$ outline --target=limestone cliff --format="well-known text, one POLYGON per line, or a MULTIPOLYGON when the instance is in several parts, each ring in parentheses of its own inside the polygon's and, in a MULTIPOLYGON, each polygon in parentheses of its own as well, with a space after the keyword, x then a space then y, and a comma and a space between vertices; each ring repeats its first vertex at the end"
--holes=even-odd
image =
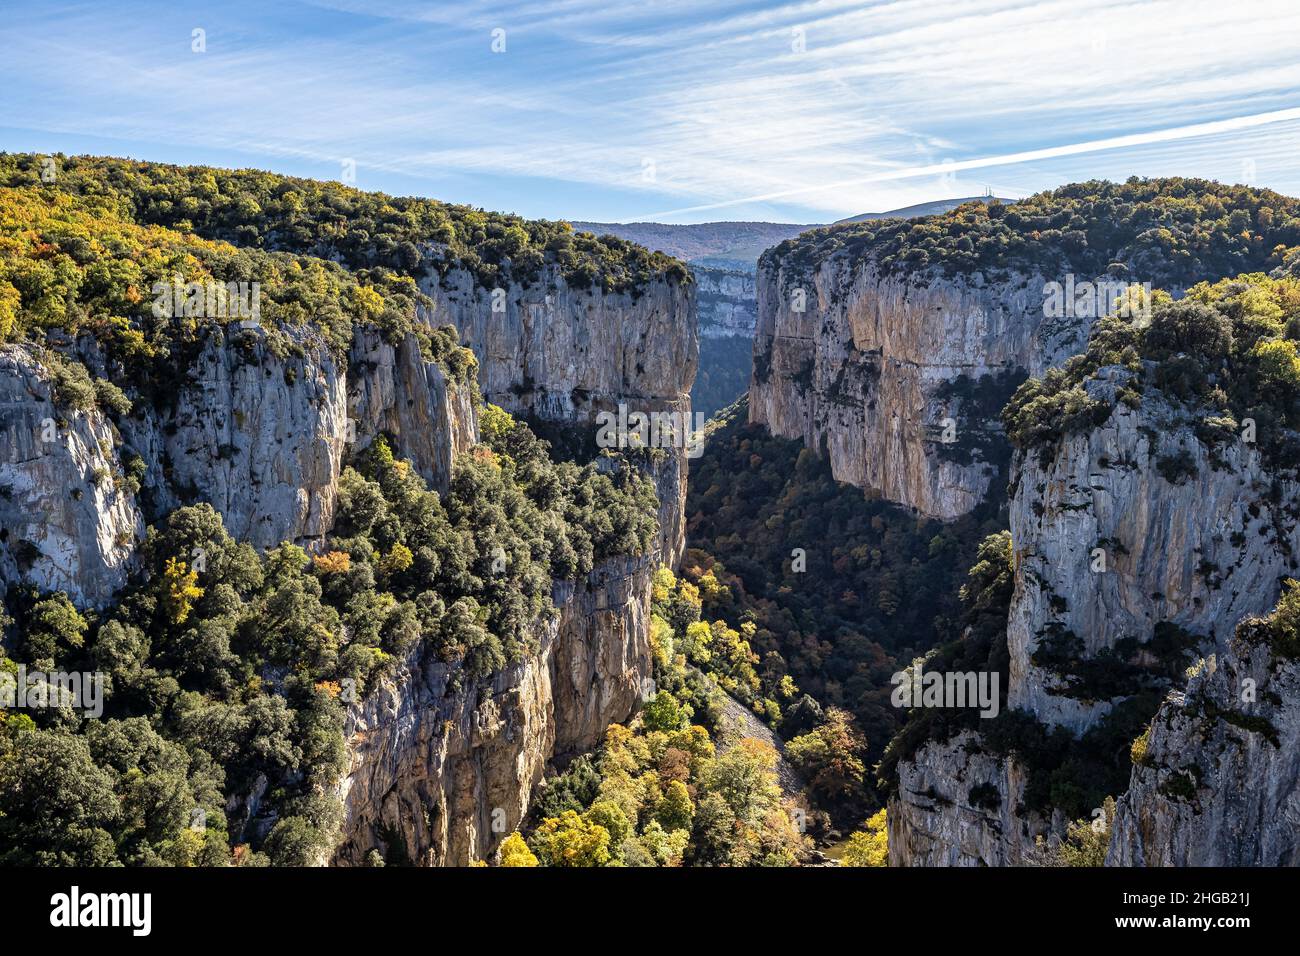
POLYGON ((125 583, 134 549, 144 527, 134 495, 121 484, 122 467, 112 424, 100 409, 74 410, 56 407, 51 373, 29 348, 8 345, 0 350, 0 584, 27 583, 41 590, 64 590, 80 605, 100 604, 125 583))
MULTIPOLYGON (((310 333, 289 333, 289 349, 260 330, 236 331, 213 326, 197 345, 164 399, 149 407, 142 402, 114 423, 101 408, 55 407, 49 371, 29 349, 10 345, 0 355, 0 389, 4 390, 0 455, 0 526, 6 535, 0 553, 0 575, 5 583, 26 582, 45 590, 64 590, 79 603, 102 606, 125 581, 144 522, 189 502, 210 501, 233 536, 263 549, 287 540, 305 544, 320 540, 331 528, 345 445, 365 446, 381 429, 393 435, 398 454, 409 458, 433 487, 446 488, 453 455, 477 441, 477 409, 473 388, 452 383, 436 363, 424 360, 413 335, 395 346, 381 342, 375 330, 359 331, 351 362, 340 362, 310 333), (138 494, 126 480, 130 464, 139 463, 138 494)), ((92 348, 80 356, 98 373, 97 357, 92 348)))
POLYGON ((1268 628, 1258 620, 1244 622, 1227 648, 1199 664, 1184 691, 1171 693, 1151 724, 1144 758, 1134 765, 1129 789, 1119 801, 1106 863, 1121 866, 1294 866, 1300 864, 1300 669, 1295 660, 1277 660, 1269 644, 1268 628))
MULTIPOLYGON (((633 411, 691 413, 689 392, 699 363, 694 284, 658 276, 633 293, 569 287, 558 267, 548 266, 539 280, 528 285, 513 282, 501 290, 483 289, 467 271, 452 269, 444 275, 426 275, 419 287, 433 300, 432 325, 453 324, 479 360, 479 383, 486 400, 511 412, 558 424, 592 428, 599 412, 616 410, 620 402, 633 411)), ((683 449, 678 449, 652 472, 661 501, 658 552, 663 563, 676 566, 684 548, 684 508, 688 462, 683 449)))
POLYGON ((753 262, 732 262, 708 264, 698 262, 690 264, 696 280, 700 335, 704 338, 752 338, 757 322, 756 293, 756 274, 753 262))
POLYGON ((888 805, 890 866, 1001 866, 1021 861, 1042 829, 1042 822, 1019 813, 1025 790, 1024 771, 1015 762, 985 751, 979 734, 966 731, 945 742, 930 742, 920 748, 913 759, 899 764, 898 794, 888 805), (977 798, 980 790, 996 797, 977 798))
MULTIPOLYGON (((1045 459, 1034 452, 1015 461, 1010 517, 1015 553, 1015 581, 1007 632, 1009 667, 1008 705, 1080 737, 1163 668, 1181 671, 1180 650, 1199 647, 1205 654, 1227 654, 1234 627, 1244 616, 1264 613, 1276 603, 1283 577, 1295 574, 1300 535, 1292 514, 1300 489, 1293 479, 1270 471, 1254 444, 1233 439, 1210 446, 1198 440, 1196 420, 1150 391, 1136 410, 1117 398, 1130 373, 1117 367, 1101 369, 1084 384, 1088 394, 1113 406, 1104 424, 1066 436, 1045 459), (1162 634, 1180 636, 1179 644, 1158 645, 1162 634)), ((891 859, 896 865, 999 865, 1024 863, 1034 836, 1061 832, 1067 819, 1045 819, 1022 808, 1024 769, 1015 758, 989 756, 978 733, 941 744, 929 744, 899 766, 899 792, 890 805, 891 859), (985 787, 985 809, 976 809, 968 796, 976 784, 985 787)), ((1155 786, 1152 770, 1134 769, 1135 796, 1125 798, 1116 859, 1141 859, 1144 832, 1148 854, 1208 861, 1210 850, 1190 851, 1172 835, 1190 810, 1140 795, 1155 786)), ((1157 718, 1151 744, 1169 757, 1190 749, 1191 724, 1173 719, 1190 711, 1180 695, 1157 718)), ((1230 800, 1238 779, 1228 764, 1226 781, 1212 789, 1220 801, 1230 800)), ((1192 682, 1187 701, 1204 694, 1207 678, 1192 682)), ((1268 753, 1252 736, 1251 753, 1268 753)), ((1235 817, 1224 827, 1249 825, 1235 817)))
POLYGON ((1242 617, 1267 612, 1276 602, 1282 577, 1296 573, 1300 534, 1287 508, 1300 499, 1300 485, 1267 470, 1255 445, 1235 439, 1211 448, 1197 439, 1195 421, 1148 392, 1139 411, 1116 399, 1126 371, 1105 368, 1085 384, 1089 394, 1115 406, 1106 424, 1065 438, 1046 465, 1034 454, 1020 464, 1009 514, 1018 567, 1008 630, 1011 667, 1008 704, 1033 712, 1041 721, 1082 733, 1108 711, 1114 700, 1091 698, 1072 678, 1051 672, 1033 661, 1045 638, 1053 631, 1077 635, 1077 654, 1089 660, 1117 650, 1125 637, 1146 644, 1163 622, 1203 638, 1203 644, 1223 648, 1242 617), (1178 459, 1180 471, 1170 472, 1167 463, 1178 459))
MULTIPOLYGON (((58 406, 49 369, 31 350, 11 345, 0 352, 0 388, 4 388, 0 512, 5 535, 0 560, 4 581, 65 590, 80 604, 104 604, 125 581, 149 510, 163 512, 197 499, 212 502, 234 535, 266 548, 286 538, 308 544, 330 530, 345 445, 363 446, 384 430, 434 485, 445 487, 453 458, 478 439, 474 386, 454 384, 437 364, 423 360, 414 337, 388 344, 372 330, 359 330, 348 363, 336 362, 322 345, 304 334, 284 353, 259 332, 211 332, 201 344, 167 404, 117 416, 119 428, 97 407, 79 411, 58 406), (139 495, 123 480, 129 460, 142 461, 139 495)), ((348 720, 349 773, 340 786, 347 810, 338 862, 361 863, 371 848, 402 844, 419 863, 463 863, 488 856, 521 818, 543 770, 556 756, 590 750, 611 722, 626 719, 638 707, 651 671, 648 624, 651 577, 659 559, 654 553, 603 562, 582 581, 554 583, 555 614, 537 625, 537 652, 479 682, 459 687, 456 671, 416 650, 400 673, 352 707, 348 720)))
POLYGON ((969 512, 985 498, 1006 458, 997 413, 1025 372, 1037 372, 1075 350, 1088 331, 1083 320, 1044 321, 1042 276, 1015 273, 994 283, 979 273, 949 278, 933 271, 884 273, 873 261, 833 254, 812 269, 777 249, 759 261, 758 314, 750 395, 750 420, 829 456, 834 477, 945 520, 969 512))
POLYGON ((608 724, 626 719, 639 705, 651 667, 647 622, 653 560, 649 556, 605 562, 580 582, 557 582, 553 597, 559 612, 538 624, 538 652, 482 681, 455 688, 455 671, 416 652, 401 673, 350 710, 346 729, 351 767, 341 786, 347 820, 335 863, 361 865, 372 849, 423 865, 462 865, 492 856, 502 839, 518 826, 544 770, 554 757, 590 750, 599 743, 608 724))

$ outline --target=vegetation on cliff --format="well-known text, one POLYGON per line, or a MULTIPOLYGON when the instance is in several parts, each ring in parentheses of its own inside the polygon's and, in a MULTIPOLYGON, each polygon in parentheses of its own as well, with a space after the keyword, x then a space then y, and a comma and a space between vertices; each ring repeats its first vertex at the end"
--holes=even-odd
POLYGON ((228 535, 217 512, 208 504, 177 509, 150 531, 141 549, 141 569, 116 605, 100 613, 79 612, 64 595, 8 589, 6 630, 14 636, 0 656, 0 670, 98 672, 107 676, 102 719, 89 719, 71 707, 0 710, 0 860, 7 863, 184 865, 305 864, 327 856, 341 810, 333 786, 344 766, 343 712, 420 643, 452 669, 451 687, 465 686, 529 651, 538 620, 552 614, 551 579, 577 577, 608 556, 645 553, 654 536, 656 503, 650 483, 626 465, 608 473, 548 459, 546 446, 502 411, 488 408, 484 443, 456 462, 450 492, 441 500, 380 438, 343 473, 335 533, 314 556, 288 542, 262 556, 228 535))
POLYGON ((689 283, 689 272, 681 261, 610 235, 576 234, 568 223, 534 220, 421 198, 395 197, 337 184, 248 169, 232 170, 202 166, 184 167, 108 157, 49 156, 56 168, 53 184, 42 181, 42 158, 31 154, 0 154, 0 186, 35 188, 103 198, 124 219, 223 241, 243 248, 277 250, 342 262, 350 268, 397 272, 409 276, 464 268, 484 289, 537 281, 544 267, 554 265, 571 287, 635 292, 654 279, 689 283))
POLYGON ((932 647, 952 642, 960 633, 963 611, 956 592, 966 570, 974 561, 976 542, 998 526, 996 519, 975 514, 949 523, 924 518, 833 479, 827 462, 795 441, 772 437, 764 427, 747 425, 743 399, 711 422, 703 456, 693 467, 688 499, 688 550, 681 574, 699 586, 705 614, 745 633, 757 656, 757 686, 738 695, 791 737, 806 732, 824 719, 821 709, 838 706, 852 714, 867 741, 868 764, 877 759, 905 716, 890 703, 891 676, 932 647), (790 678, 810 699, 784 697, 781 684, 790 678))
POLYGON ((299 255, 240 248, 154 226, 142 226, 122 217, 110 199, 29 188, 0 190, 0 342, 28 342, 64 353, 46 363, 67 368, 68 380, 89 380, 77 357, 92 353, 107 382, 126 395, 171 394, 197 348, 218 331, 236 340, 264 335, 271 350, 280 357, 299 352, 314 339, 321 342, 340 360, 346 356, 359 326, 376 326, 390 342, 414 334, 427 360, 438 362, 454 382, 472 382, 477 364, 472 352, 460 346, 454 327, 429 328, 416 314, 431 304, 410 278, 380 269, 354 273, 333 262, 299 255))
POLYGON ((855 262, 873 261, 882 271, 916 273, 933 268, 950 277, 980 271, 991 278, 1009 271, 1059 277, 1071 273, 1088 278, 1107 275, 1119 280, 1182 288, 1199 281, 1278 266, 1286 249, 1300 244, 1300 200, 1263 189, 1198 179, 1134 177, 1122 183, 1097 180, 1067 185, 1010 204, 971 202, 943 214, 922 219, 869 221, 814 229, 765 252, 759 269, 771 269, 779 263, 789 273, 809 272, 834 255, 855 262))
POLYGON ((603 745, 595 754, 578 758, 563 773, 549 779, 532 807, 523 837, 511 836, 501 848, 499 863, 504 866, 701 866, 794 865, 807 850, 800 825, 806 814, 782 794, 775 769, 779 755, 765 740, 741 737, 723 721, 719 685, 691 663, 712 640, 702 621, 699 589, 661 568, 654 582, 650 631, 657 690, 633 721, 609 727, 603 745))
MULTIPOLYGON (((1009 438, 1018 449, 1048 456, 1063 437, 1099 425, 1108 419, 1115 406, 1087 390, 1102 369, 1117 368, 1122 380, 1117 400, 1138 408, 1151 392, 1182 410, 1185 418, 1196 423, 1198 437, 1209 447, 1241 438, 1246 421, 1255 423, 1249 438, 1274 467, 1300 466, 1300 352, 1300 279, 1291 273, 1298 267, 1294 260, 1274 276, 1255 273, 1195 285, 1178 301, 1159 291, 1152 296, 1149 322, 1113 314, 1095 325, 1085 352, 1019 388, 1002 414, 1009 438)), ((1174 460, 1163 464, 1170 481, 1179 478, 1174 460)))

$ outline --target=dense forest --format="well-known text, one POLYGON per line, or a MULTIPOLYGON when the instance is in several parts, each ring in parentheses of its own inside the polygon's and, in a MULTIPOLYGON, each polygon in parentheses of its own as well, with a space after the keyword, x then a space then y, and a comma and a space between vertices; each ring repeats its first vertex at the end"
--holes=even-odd
MULTIPOLYGON (((828 462, 796 441, 771 436, 764 427, 747 425, 747 401, 741 400, 709 422, 704 457, 693 465, 688 501, 688 551, 680 573, 700 590, 704 615, 742 633, 755 652, 754 680, 737 682, 729 689, 790 739, 827 723, 827 708, 847 713, 866 742, 859 757, 872 765, 901 726, 904 715, 890 703, 891 676, 934 647, 956 639, 967 615, 958 592, 977 556, 978 541, 1004 526, 994 507, 949 523, 923 517, 832 479, 828 462), (791 680, 802 692, 795 697, 785 689, 791 680)), ((852 787, 827 786, 819 797, 841 820, 858 819, 878 804, 871 782, 859 778, 852 787)))
POLYGON ((483 444, 457 463, 450 493, 442 500, 380 439, 344 473, 336 532, 315 556, 287 543, 262 555, 229 537, 209 504, 180 508, 149 531, 137 577, 115 606, 101 613, 78 611, 65 596, 10 588, 6 622, 19 637, 0 657, 0 670, 95 670, 108 676, 102 719, 85 719, 70 706, 0 714, 0 862, 45 864, 300 865, 320 861, 330 847, 342 811, 333 784, 343 768, 342 711, 421 643, 469 681, 498 669, 531 648, 536 622, 552 614, 551 579, 579 575, 609 553, 643 554, 654 532, 654 495, 647 481, 629 468, 613 475, 547 459, 547 447, 504 412, 489 408, 483 444), (227 800, 242 801, 260 778, 266 793, 256 819, 227 819, 227 800))
POLYGON ((31 154, 0 154, 0 187, 37 188, 99 199, 124 219, 230 243, 246 249, 281 250, 340 262, 352 268, 396 271, 407 275, 458 268, 469 271, 484 289, 535 280, 549 264, 557 268, 570 286, 635 292, 649 280, 666 275, 681 283, 690 279, 682 262, 615 237, 576 233, 568 223, 528 219, 420 198, 401 198, 320 181, 250 170, 174 166, 107 157, 48 157, 57 167, 51 183, 40 158, 31 154))
MULTIPOLYGON (((647 554, 657 529, 655 488, 637 469, 613 456, 598 464, 562 461, 527 426, 491 405, 480 409, 481 444, 455 459, 448 492, 440 498, 381 436, 345 462, 332 534, 310 553, 288 541, 262 554, 229 535, 218 512, 205 502, 151 515, 129 584, 107 608, 77 608, 66 594, 10 585, 0 614, 0 669, 8 675, 66 672, 103 674, 103 713, 93 720, 69 704, 0 711, 0 862, 50 864, 297 865, 324 860, 342 819, 336 783, 344 763, 343 712, 419 648, 454 669, 453 688, 470 684, 532 650, 539 625, 553 616, 552 581, 579 578, 609 556, 647 554)), ((474 388, 477 363, 451 328, 429 328, 420 317, 429 300, 378 253, 395 233, 428 225, 398 200, 263 174, 166 167, 111 160, 67 161, 56 186, 40 181, 33 157, 4 156, 0 208, 0 342, 34 358, 66 429, 69 417, 94 406, 106 417, 123 472, 92 477, 138 494, 148 450, 128 447, 115 425, 149 405, 171 401, 196 349, 212 334, 247 337, 284 356, 317 341, 343 360, 358 329, 376 328, 391 342, 414 334, 426 360, 438 363, 451 380, 474 388), (274 238, 290 219, 302 225, 301 234, 331 235, 326 209, 335 209, 357 231, 340 233, 351 258, 374 260, 356 270, 308 252, 309 243, 274 238), (239 283, 258 283, 256 322, 233 304, 239 283)), ((624 282, 623 257, 659 268, 669 261, 581 240, 570 265, 581 270, 610 255, 603 276, 624 282)), ((464 243, 478 242, 473 211, 429 202, 426 212, 468 229, 464 243)), ((4 530, 4 544, 22 558, 23 543, 4 530)), ((508 229, 503 219, 483 217, 483 229, 508 229)))
MULTIPOLYGON (((1107 366, 1123 369, 1125 380, 1118 400, 1139 408, 1148 392, 1180 406, 1188 419, 1198 421, 1199 436, 1208 443, 1220 443, 1236 436, 1241 421, 1254 420, 1257 445, 1272 464, 1291 468, 1300 463, 1300 406, 1296 406, 1300 372, 1300 282, 1295 275, 1298 262, 1293 260, 1273 277, 1256 273, 1196 285, 1176 301, 1166 293, 1154 293, 1149 323, 1139 324, 1111 315, 1094 329, 1085 352, 1021 386, 1003 413, 1008 435, 1017 448, 1046 455, 1064 435, 1105 422, 1115 407, 1088 394, 1083 385, 1107 366)), ((1176 474, 1177 460, 1171 460, 1168 467, 1176 474)))
POLYGON ((1014 271, 1058 277, 1073 273, 1182 289, 1199 281, 1279 266, 1287 248, 1300 245, 1300 200, 1267 190, 1197 179, 1134 177, 1123 183, 1090 180, 1034 195, 1009 205, 997 201, 968 203, 946 213, 917 220, 878 220, 820 228, 772 247, 760 261, 760 269, 780 259, 787 269, 811 271, 831 256, 873 261, 885 272, 917 274, 933 269, 950 276, 982 272, 991 277, 1014 271))
MULTIPOLYGON (((343 712, 418 651, 453 669, 452 690, 468 688, 536 650, 538 629, 554 619, 553 582, 579 579, 609 557, 647 555, 657 532, 655 487, 630 458, 597 456, 581 428, 530 425, 480 401, 480 442, 455 460, 447 494, 436 494, 384 436, 346 457, 332 532, 310 551, 287 541, 261 554, 231 536, 209 503, 152 514, 128 585, 107 608, 77 608, 66 593, 8 587, 0 614, 0 672, 94 671, 106 676, 103 718, 90 720, 70 706, 0 711, 0 864, 302 865, 326 860, 342 823, 343 712)), ((648 616, 655 689, 632 718, 610 726, 600 747, 552 769, 521 826, 486 863, 514 866, 791 865, 813 863, 832 842, 851 866, 884 863, 884 809, 898 762, 975 724, 974 711, 893 707, 891 676, 907 668, 998 672, 1005 705, 1013 548, 997 494, 964 518, 941 523, 834 480, 825 457, 748 423, 743 397, 714 417, 688 484, 686 558, 655 575, 648 616), (740 732, 726 716, 738 704, 775 732, 777 747, 740 732)), ((650 280, 690 281, 680 262, 622 241, 548 223, 262 173, 59 156, 53 183, 33 156, 0 155, 0 343, 33 357, 62 415, 97 408, 112 425, 167 397, 210 335, 250 336, 283 357, 316 343, 344 361, 359 329, 377 329, 389 343, 411 337, 454 383, 474 387, 478 363, 451 327, 429 328, 431 305, 416 279, 463 268, 483 287, 557 274, 572 285, 635 294, 650 280), (243 328, 224 297, 255 281, 260 291, 255 328, 243 328), (217 290, 218 314, 179 307, 177 280, 217 290)), ((782 244, 774 254, 804 268, 839 253, 907 271, 1021 268, 1158 280, 1186 293, 1153 292, 1149 320, 1101 319, 1084 353, 1016 388, 1000 417, 1018 454, 1049 456, 1066 435, 1104 423, 1117 407, 1088 388, 1104 373, 1122 379, 1115 403, 1174 408, 1213 450, 1251 421, 1270 467, 1300 466, 1300 257, 1300 203, 1269 192, 1186 179, 1069 185, 1014 205, 974 203, 923 221, 850 223, 782 244)), ((1192 658, 1198 641, 1174 626, 1159 626, 1146 645, 1087 660, 1070 634, 1044 640, 1033 658, 1081 697, 1124 700, 1079 739, 1012 710, 980 725, 985 746, 1025 765, 1027 807, 1081 818, 1123 789, 1155 708, 1192 658)), ((727 353, 717 380, 701 382, 700 401, 722 403, 740 392, 738 340, 704 340, 727 353)), ((145 450, 120 446, 125 472, 96 478, 139 492, 145 450)), ((1053 858, 1096 861, 1099 842, 1075 826, 1053 858)), ((1280 649, 1294 645, 1295 591, 1266 624, 1280 649)), ((1173 450, 1158 463, 1166 481, 1182 481, 1188 463, 1173 450)))
POLYGON ((747 393, 753 362, 752 355, 753 343, 750 337, 730 336, 726 337, 704 337, 700 339, 699 371, 691 391, 692 409, 708 418, 730 405, 747 393))

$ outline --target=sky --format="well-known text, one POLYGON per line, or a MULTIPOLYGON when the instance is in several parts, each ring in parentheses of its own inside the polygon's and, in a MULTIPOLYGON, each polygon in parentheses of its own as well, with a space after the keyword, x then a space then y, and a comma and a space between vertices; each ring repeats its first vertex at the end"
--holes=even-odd
POLYGON ((992 193, 1013 199, 1075 180, 1178 174, 1249 183, 1300 196, 1300 3, 1295 0, 1045 0, 826 0, 788 3, 751 0, 524 0, 512 3, 339 0, 194 3, 0 2, 0 150, 123 155, 156 161, 259 168, 550 219, 683 222, 750 220, 815 223, 937 199, 992 193))

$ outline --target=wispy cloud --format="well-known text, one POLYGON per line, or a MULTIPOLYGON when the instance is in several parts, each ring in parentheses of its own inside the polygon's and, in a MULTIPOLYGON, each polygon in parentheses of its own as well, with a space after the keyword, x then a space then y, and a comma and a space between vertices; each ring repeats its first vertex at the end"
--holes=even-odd
POLYGON ((1228 9, 1220 0, 1105 0, 1029 3, 1018 0, 842 0, 609 3, 605 0, 420 3, 325 0, 282 7, 239 2, 216 11, 182 5, 161 12, 50 4, 9 11, 1 28, 0 81, 8 91, 0 143, 13 150, 90 136, 122 143, 139 156, 241 155, 250 163, 326 176, 346 158, 358 163, 361 185, 415 191, 548 217, 701 219, 725 209, 730 217, 816 221, 996 186, 1026 192, 1056 184, 1079 170, 1110 177, 1163 172, 1242 178, 1248 170, 1274 188, 1300 192, 1300 170, 1291 162, 1300 122, 1289 114, 1264 122, 1257 117, 1300 108, 1300 10, 1288 0, 1245 0, 1228 9), (207 52, 191 53, 190 34, 205 28, 207 52), (505 52, 493 52, 493 30, 504 30, 505 52))

